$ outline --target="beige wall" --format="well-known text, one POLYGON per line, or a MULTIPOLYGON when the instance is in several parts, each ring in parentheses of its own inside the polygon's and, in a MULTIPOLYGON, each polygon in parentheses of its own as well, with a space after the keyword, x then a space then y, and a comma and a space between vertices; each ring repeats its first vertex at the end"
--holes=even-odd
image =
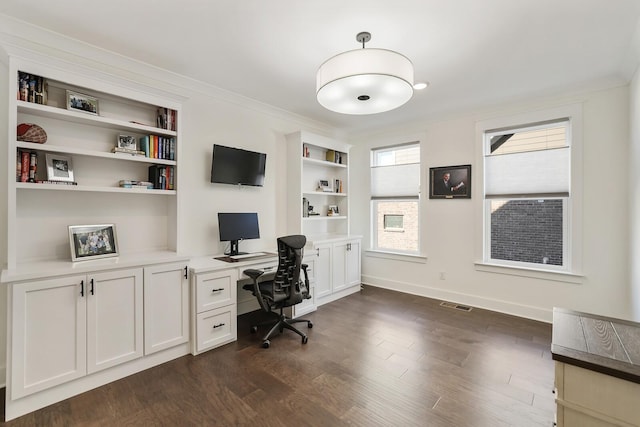
MULTIPOLYGON (((426 175, 430 167, 471 164, 474 178, 480 172, 479 165, 475 163, 477 144, 475 129, 476 122, 578 102, 583 108, 583 181, 584 191, 582 215, 583 227, 583 277, 578 284, 560 281, 481 271, 474 264, 478 260, 475 252, 478 204, 483 202, 474 189, 472 200, 428 200, 423 190, 421 202, 421 234, 423 250, 426 260, 401 260, 397 257, 384 259, 375 254, 364 254, 362 262, 363 282, 408 292, 482 307, 528 317, 550 321, 552 308, 556 306, 626 318, 632 317, 629 304, 628 241, 629 225, 627 182, 629 142, 629 87, 625 86, 586 94, 578 97, 537 100, 519 104, 496 106, 490 113, 482 112, 436 122, 414 123, 397 130, 351 140, 354 145, 351 156, 352 190, 351 208, 353 233, 368 236, 368 186, 369 152, 371 148, 382 146, 388 141, 396 143, 406 134, 425 134, 421 147, 422 167, 422 189, 428 188, 426 175), (617 185, 609 186, 605 176, 615 176, 617 185)), ((363 249, 370 248, 370 242, 365 237, 363 249)))

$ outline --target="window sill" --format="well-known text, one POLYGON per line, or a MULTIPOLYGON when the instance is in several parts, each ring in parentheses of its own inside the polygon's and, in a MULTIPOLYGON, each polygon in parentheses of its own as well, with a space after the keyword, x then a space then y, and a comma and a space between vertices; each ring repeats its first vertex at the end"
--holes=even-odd
POLYGON ((479 262, 475 262, 474 264, 477 271, 511 275, 526 277, 544 280, 555 281, 578 284, 582 284, 584 276, 583 275, 569 272, 553 271, 538 269, 502 265, 479 262))
POLYGON ((365 250, 365 256, 375 258, 389 259, 393 260, 409 262, 426 264, 427 257, 423 255, 402 253, 386 251, 376 250, 365 250))

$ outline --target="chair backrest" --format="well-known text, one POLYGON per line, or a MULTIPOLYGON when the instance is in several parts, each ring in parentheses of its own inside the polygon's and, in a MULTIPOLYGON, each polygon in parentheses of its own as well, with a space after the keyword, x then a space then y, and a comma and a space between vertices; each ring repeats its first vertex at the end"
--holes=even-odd
POLYGON ((284 291, 288 294, 288 300, 286 305, 292 305, 301 302, 303 298, 298 285, 300 278, 300 274, 306 239, 305 235, 292 235, 277 238, 278 252, 278 267, 274 279, 274 292, 284 291))

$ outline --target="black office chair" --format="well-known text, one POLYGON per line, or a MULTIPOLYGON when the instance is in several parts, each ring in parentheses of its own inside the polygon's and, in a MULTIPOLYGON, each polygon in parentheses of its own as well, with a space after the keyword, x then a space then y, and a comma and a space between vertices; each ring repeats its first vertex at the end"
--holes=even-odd
POLYGON ((283 236, 277 239, 278 249, 278 267, 272 279, 261 281, 260 279, 265 271, 253 269, 244 270, 244 273, 252 279, 253 283, 244 285, 243 289, 251 291, 258 301, 262 310, 278 318, 274 324, 272 320, 251 327, 251 332, 256 333, 259 325, 272 324, 270 329, 263 339, 262 348, 269 348, 272 335, 278 330, 280 334, 286 329, 293 331, 302 337, 302 343, 306 344, 308 340, 307 336, 292 325, 296 323, 306 322, 309 329, 313 327, 312 321, 302 319, 291 319, 282 312, 284 308, 290 307, 310 298, 309 283, 306 264, 302 264, 303 248, 306 243, 306 237, 302 235, 283 236), (300 277, 301 268, 304 273, 304 281, 300 277), (279 310, 279 314, 275 310, 279 310))

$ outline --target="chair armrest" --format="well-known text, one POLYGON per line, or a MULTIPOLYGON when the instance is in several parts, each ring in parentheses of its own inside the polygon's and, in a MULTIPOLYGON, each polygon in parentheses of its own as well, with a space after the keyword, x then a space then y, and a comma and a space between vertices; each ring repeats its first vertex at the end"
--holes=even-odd
POLYGON ((264 271, 263 270, 251 269, 246 269, 248 270, 244 270, 243 273, 248 276, 255 281, 262 275, 264 274, 264 271))
POLYGON ((308 264, 301 264, 301 268, 304 274, 305 278, 305 283, 308 285, 309 282, 307 268, 308 270, 308 264))

